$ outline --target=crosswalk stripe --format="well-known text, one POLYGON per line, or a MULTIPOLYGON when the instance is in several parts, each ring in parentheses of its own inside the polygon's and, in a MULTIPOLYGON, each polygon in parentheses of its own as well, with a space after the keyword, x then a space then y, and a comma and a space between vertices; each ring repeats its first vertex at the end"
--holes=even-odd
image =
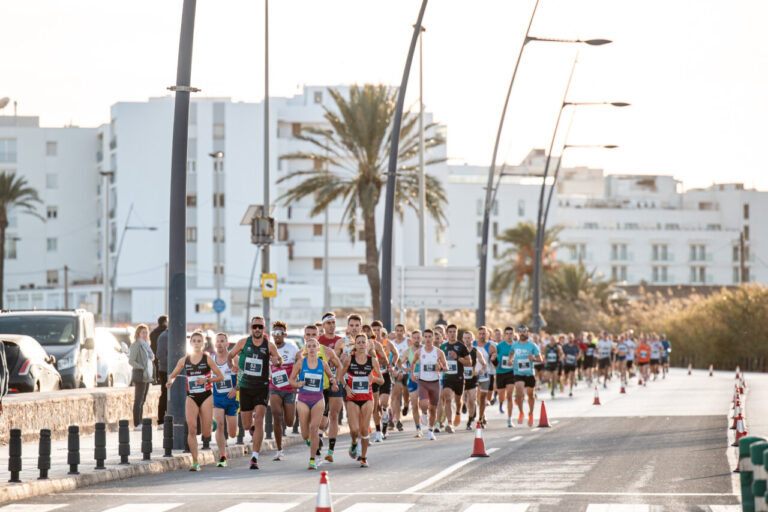
POLYGON ((183 503, 131 503, 129 504, 125 504, 104 510, 103 512, 163 512, 183 505, 183 503))
POLYGON ((66 504, 11 504, 0 507, 0 511, 5 512, 47 512, 67 506, 66 504))
POLYGON ((252 512, 257 509, 260 512, 284 512, 295 507, 300 503, 275 503, 245 502, 227 508, 220 511, 221 512, 252 512))
POLYGON ((589 504, 585 512, 650 512, 650 505, 644 504, 617 504, 589 504))
POLYGON ((529 506, 529 503, 477 503, 464 510, 464 512, 526 512, 529 506))
POLYGON ((357 503, 346 509, 342 512, 379 512, 384 509, 388 512, 405 512, 415 505, 412 503, 373 503, 362 503, 357 503))

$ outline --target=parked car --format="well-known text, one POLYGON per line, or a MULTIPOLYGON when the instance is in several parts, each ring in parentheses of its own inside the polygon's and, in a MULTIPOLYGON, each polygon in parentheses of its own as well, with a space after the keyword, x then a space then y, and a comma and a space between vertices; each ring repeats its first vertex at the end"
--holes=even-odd
POLYGON ((61 378, 62 388, 91 387, 96 386, 96 377, 95 330, 93 314, 83 309, 66 311, 52 310, 17 311, 4 311, 0 313, 0 333, 18 334, 32 337, 41 345, 47 354, 56 357, 56 366, 61 378))
POLYGON ((97 385, 110 387, 115 386, 129 386, 131 381, 132 374, 132 370, 128 361, 128 357, 123 351, 121 344, 108 328, 95 328, 95 346, 97 361, 97 385))
POLYGON ((126 355, 128 356, 129 348, 133 341, 135 329, 132 327, 106 327, 105 329, 111 333, 121 344, 121 348, 126 355))
POLYGON ((32 337, 21 335, 11 335, 1 334, 0 338, 5 348, 9 378, 9 388, 11 392, 52 391, 60 388, 61 378, 55 366, 55 357, 48 355, 40 344, 32 337))

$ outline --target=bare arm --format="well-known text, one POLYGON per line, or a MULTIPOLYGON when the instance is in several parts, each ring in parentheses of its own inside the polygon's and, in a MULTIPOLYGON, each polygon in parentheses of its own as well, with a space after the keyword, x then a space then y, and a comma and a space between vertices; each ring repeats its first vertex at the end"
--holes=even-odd
POLYGON ((302 366, 303 358, 300 353, 299 353, 292 369, 291 375, 289 377, 289 381, 292 387, 297 389, 303 386, 303 382, 297 380, 299 374, 302 366))
POLYGON ((165 387, 170 388, 174 380, 183 369, 186 357, 183 357, 178 361, 176 366, 172 372, 168 377, 168 380, 165 387))
POLYGON ((208 381, 212 383, 224 381, 224 377, 219 368, 215 363, 215 361, 210 356, 206 355, 208 365, 212 370, 215 376, 208 381))
POLYGON ((272 342, 268 342, 268 347, 270 355, 271 362, 273 366, 279 367, 283 365, 283 360, 277 349, 275 344, 272 342))
POLYGON ((227 361, 230 366, 238 366, 233 364, 233 360, 241 353, 246 343, 246 339, 241 339, 243 340, 238 341, 231 351, 229 351, 227 357, 227 361))

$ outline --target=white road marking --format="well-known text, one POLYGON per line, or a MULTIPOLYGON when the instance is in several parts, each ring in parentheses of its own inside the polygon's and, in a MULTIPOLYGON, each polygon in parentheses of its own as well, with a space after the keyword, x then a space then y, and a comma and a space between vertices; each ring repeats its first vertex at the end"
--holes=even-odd
MULTIPOLYGON (((378 512, 385 509, 388 512, 405 512, 413 507, 414 503, 357 503, 346 509, 342 512, 378 512)), ((258 510, 261 512, 261 509, 258 510)))
POLYGON ((741 505, 709 505, 710 512, 741 512, 742 508, 741 505))
POLYGON ((529 503, 483 503, 481 504, 473 504, 462 512, 526 512, 529 506, 529 503))
POLYGON ((67 506, 67 504, 10 504, 0 508, 1 512, 47 512, 67 506))
POLYGON ((644 504, 589 504, 587 507, 586 512, 650 512, 650 505, 644 504))
POLYGON ((135 503, 133 504, 125 504, 104 510, 103 512, 163 512, 183 505, 183 503, 135 503))
MULTIPOLYGON (((469 463, 479 459, 470 457, 446 468, 442 471, 419 483, 402 491, 402 493, 413 493, 429 486, 439 481, 469 463)), ((497 447, 486 451, 487 454, 491 454, 498 450, 497 447)))
MULTIPOLYGON (((689 493, 659 492, 592 492, 549 490, 495 492, 491 491, 465 492, 419 492, 418 491, 400 491, 340 492, 333 492, 334 496, 380 496, 406 494, 420 496, 486 496, 505 497, 528 496, 597 496, 630 497, 737 497, 740 494, 728 493, 689 493)), ((66 495, 83 496, 117 496, 176 497, 199 496, 210 497, 211 492, 158 493, 122 492, 71 492, 66 495)), ((317 492, 271 492, 267 491, 239 492, 217 492, 216 496, 316 496, 317 492)), ((5 512, 1 507, 0 511, 5 512)), ((466 459, 470 461, 476 459, 466 459)))
POLYGON ((509 441, 512 442, 522 439, 523 436, 519 436, 519 435, 510 439, 509 441))
POLYGON ((260 512, 284 512, 298 505, 300 503, 273 503, 251 502, 244 502, 219 511, 222 512, 250 512, 257 510, 260 512))
POLYGON ((559 420, 554 420, 550 422, 553 426, 554 425, 559 423, 559 420))

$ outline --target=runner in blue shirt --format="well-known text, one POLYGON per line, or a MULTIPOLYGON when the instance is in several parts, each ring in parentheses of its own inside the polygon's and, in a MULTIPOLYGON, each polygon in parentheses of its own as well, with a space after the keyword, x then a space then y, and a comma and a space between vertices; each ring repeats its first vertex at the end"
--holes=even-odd
POLYGON ((671 342, 667 339, 665 334, 663 332, 661 335, 661 341, 663 348, 661 356, 661 360, 663 375, 664 379, 668 373, 669 369, 669 355, 671 352, 671 342))
POLYGON ((535 383, 534 370, 534 363, 542 363, 542 359, 539 347, 534 343, 528 340, 528 328, 523 326, 518 329, 519 341, 513 346, 514 358, 514 379, 516 390, 516 401, 518 406, 519 412, 518 424, 522 424, 524 416, 523 409, 523 390, 527 396, 529 407, 528 425, 533 427, 533 413, 535 401, 534 392, 535 383))

